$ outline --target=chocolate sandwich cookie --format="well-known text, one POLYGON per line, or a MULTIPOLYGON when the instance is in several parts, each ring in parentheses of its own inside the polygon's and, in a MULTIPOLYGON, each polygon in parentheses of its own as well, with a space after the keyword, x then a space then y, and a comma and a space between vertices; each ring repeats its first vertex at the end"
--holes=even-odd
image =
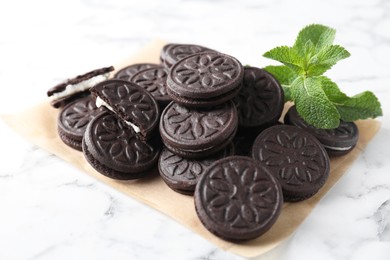
POLYGON ((285 201, 298 201, 306 199, 314 195, 323 186, 327 179, 329 174, 329 158, 325 150, 318 140, 309 133, 296 126, 284 125, 277 125, 266 129, 257 137, 253 145, 252 152, 252 157, 260 162, 278 179, 281 184, 285 201))
POLYGON ((192 195, 195 189, 197 183, 200 177, 205 171, 207 167, 217 160, 233 154, 234 152, 234 147, 232 143, 223 150, 213 155, 206 158, 197 160, 192 159, 187 159, 173 153, 166 148, 162 150, 158 163, 158 167, 160 175, 164 181, 169 187, 175 191, 183 194, 192 195))
POLYGON ((48 90, 47 95, 49 97, 50 103, 53 107, 58 108, 63 106, 71 102, 76 99, 89 94, 89 89, 98 83, 108 79, 110 72, 114 70, 114 67, 110 66, 95 70, 89 72, 71 79, 69 79, 55 86, 48 90))
POLYGON ((339 127, 332 129, 319 129, 312 126, 306 123, 299 115, 295 107, 296 106, 292 106, 285 115, 284 120, 285 124, 295 125, 307 131, 317 138, 320 142, 325 148, 329 155, 334 156, 344 155, 352 150, 355 146, 358 140, 359 136, 359 132, 357 127, 355 123, 351 122, 340 121, 339 127))
POLYGON ((135 132, 112 114, 106 110, 97 115, 88 125, 82 142, 83 153, 86 159, 95 170, 106 176, 114 179, 125 180, 135 179, 143 177, 150 173, 156 165, 161 147, 157 142, 152 141, 148 142, 141 140, 135 132))
POLYGON ((95 102, 90 95, 89 96, 82 98, 72 102, 65 106, 59 114, 57 122, 57 129, 60 137, 63 142, 69 146, 77 150, 82 151, 82 139, 86 128, 88 124, 101 110, 97 109, 95 102))
POLYGON ((208 156, 221 150, 231 142, 237 129, 237 112, 232 100, 221 105, 208 109, 193 109, 187 108, 175 102, 171 102, 164 110, 161 116, 159 128, 162 139, 166 147, 174 153, 186 158, 200 158, 208 156))
POLYGON ((263 129, 276 123, 281 115, 284 105, 284 92, 277 80, 270 74, 264 70, 252 67, 244 67, 244 76, 241 89, 237 96, 233 99, 238 110, 239 127, 263 129))
POLYGON ((126 67, 118 71, 114 76, 114 78, 124 80, 130 81, 130 80, 134 75, 140 71, 158 66, 158 64, 148 63, 136 63, 138 64, 133 64, 126 67))
POLYGON ((162 59, 164 64, 167 68, 170 68, 180 60, 194 54, 203 52, 208 51, 214 51, 210 49, 199 45, 189 44, 173 44, 173 43, 167 45, 163 47, 160 57, 161 61, 162 59))
POLYGON ((113 79, 114 80, 108 80, 100 83, 91 89, 91 92, 96 99, 96 103, 97 107, 104 106, 112 112, 119 118, 136 132, 141 134, 146 139, 150 137, 158 124, 160 113, 159 107, 156 101, 150 93, 141 87, 134 83, 126 81, 113 79))
POLYGON ((164 65, 167 54, 167 49, 171 46, 175 44, 172 43, 164 45, 160 53, 160 62, 163 66, 164 65))
POLYGON ((171 100, 170 96, 167 94, 166 85, 167 78, 168 74, 168 70, 162 66, 156 66, 151 68, 140 71, 131 77, 130 81, 135 83, 150 92, 159 104, 160 106, 165 107, 171 100))
POLYGON ((167 81, 167 92, 174 101, 188 107, 206 107, 221 104, 233 98, 239 92, 244 74, 242 65, 238 60, 230 56, 224 54, 213 52, 204 52, 189 56, 179 61, 171 69, 167 81))
POLYGON ((226 240, 233 241, 247 240, 256 238, 268 231, 275 222, 280 214, 283 202, 283 197, 280 184, 269 171, 258 162, 249 157, 239 156, 231 156, 217 161, 207 168, 205 172, 201 177, 194 193, 195 207, 198 216, 204 226, 212 233, 226 240))

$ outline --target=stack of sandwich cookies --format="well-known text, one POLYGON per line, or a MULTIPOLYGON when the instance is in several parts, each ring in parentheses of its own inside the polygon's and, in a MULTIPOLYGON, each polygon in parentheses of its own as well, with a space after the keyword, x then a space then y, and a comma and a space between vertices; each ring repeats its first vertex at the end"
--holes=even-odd
POLYGON ((160 117, 158 104, 150 93, 136 84, 127 81, 112 79, 100 83, 91 89, 92 94, 95 99, 97 108, 101 106, 105 107, 105 112, 101 113, 88 125, 83 141, 83 152, 88 162, 99 172, 108 177, 116 179, 134 179, 145 177, 156 164, 161 148, 159 140, 154 133, 160 117))
POLYGON ((225 54, 210 51, 194 54, 178 61, 170 70, 167 81, 167 91, 172 100, 185 106, 197 108, 214 106, 228 101, 236 96, 240 89, 244 73, 241 63, 237 59, 225 54))
POLYGON ((114 70, 114 67, 110 66, 111 67, 107 67, 95 70, 89 72, 67 80, 55 86, 48 90, 47 95, 49 99, 51 105, 56 108, 62 107, 67 104, 83 96, 89 95, 89 89, 96 84, 105 80, 109 78, 110 72, 114 70))
POLYGON ((221 150, 231 142, 236 132, 238 121, 236 108, 231 100, 221 105, 213 107, 212 109, 197 109, 185 107, 172 101, 164 110, 161 117, 159 129, 162 140, 165 146, 172 152, 186 158, 200 158, 209 156, 221 150))
POLYGON ((334 156, 344 155, 349 152, 355 147, 358 140, 359 136, 358 128, 354 122, 350 122, 340 121, 339 127, 332 129, 319 129, 309 125, 300 117, 295 107, 296 106, 292 106, 285 115, 284 120, 285 124, 294 125, 303 129, 307 131, 317 138, 320 142, 325 148, 329 155, 334 156))

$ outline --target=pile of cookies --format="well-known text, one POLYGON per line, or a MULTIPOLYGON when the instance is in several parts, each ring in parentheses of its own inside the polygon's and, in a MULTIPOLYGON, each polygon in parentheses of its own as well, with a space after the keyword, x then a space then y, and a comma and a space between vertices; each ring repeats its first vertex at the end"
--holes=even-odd
POLYGON ((180 44, 167 44, 161 51, 160 64, 133 64, 118 71, 110 78, 113 67, 101 68, 64 82, 47 91, 52 106, 61 109, 58 118, 58 132, 62 141, 69 146, 82 152, 91 166, 106 177, 122 180, 138 179, 148 175, 156 168, 167 185, 176 192, 194 196, 195 209, 202 223, 209 231, 226 240, 235 241, 254 239, 269 230, 279 216, 284 201, 294 202, 306 199, 317 193, 327 180, 329 173, 329 155, 336 156, 349 152, 357 144, 358 130, 355 124, 350 122, 341 122, 339 128, 330 130, 316 129, 304 122, 298 115, 294 106, 289 109, 284 118, 284 123, 279 122, 284 106, 284 91, 273 76, 260 68, 242 66, 236 58, 198 45, 180 44))

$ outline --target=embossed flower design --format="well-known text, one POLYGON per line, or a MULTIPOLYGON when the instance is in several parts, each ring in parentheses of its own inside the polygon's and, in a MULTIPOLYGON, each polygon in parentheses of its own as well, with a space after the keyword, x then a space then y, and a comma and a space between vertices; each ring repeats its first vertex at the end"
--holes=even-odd
POLYGON ((171 177, 184 179, 185 180, 196 180, 202 173, 204 168, 208 166, 211 162, 207 160, 199 161, 195 160, 191 160, 185 159, 168 151, 167 156, 163 159, 166 163, 167 171, 171 176, 171 177))
POLYGON ((111 115, 107 115, 104 119, 103 123, 97 127, 97 142, 99 149, 110 155, 114 161, 117 161, 124 164, 129 163, 133 164, 145 161, 148 159, 153 152, 153 149, 148 145, 137 138, 134 132, 124 126, 121 122, 116 119, 111 115))
POLYGON ((168 129, 172 135, 176 135, 180 136, 180 139, 189 140, 195 140, 201 138, 206 139, 211 138, 225 127, 226 127, 227 122, 230 118, 228 112, 222 110, 206 111, 191 111, 183 106, 175 105, 170 111, 167 116, 169 125, 168 129))
POLYGON ((321 175, 320 170, 323 160, 316 146, 312 143, 304 136, 297 134, 293 135, 289 135, 284 132, 276 134, 276 137, 265 141, 264 150, 267 155, 263 160, 267 166, 279 168, 279 178, 292 185, 299 185, 306 182, 310 183, 316 181, 321 175))
POLYGON ((140 73, 134 77, 132 81, 145 89, 150 92, 153 96, 158 97, 167 95, 166 88, 166 82, 168 73, 167 73, 166 69, 162 68, 155 68, 157 69, 152 69, 146 70, 140 73))
POLYGON ((271 215, 274 208, 276 197, 276 193, 270 180, 265 178, 261 178, 257 169, 250 165, 243 170, 236 167, 226 162, 222 167, 214 168, 210 173, 210 178, 206 184, 207 188, 206 199, 208 207, 208 212, 214 220, 223 223, 231 223, 231 227, 242 228, 250 226, 255 226, 261 223, 271 215))
POLYGON ((185 60, 176 68, 175 79, 178 83, 184 84, 191 88, 199 89, 208 88, 215 88, 220 86, 226 83, 226 81, 233 79, 237 74, 237 66, 234 61, 227 57, 212 53, 207 53, 203 54, 200 54, 185 60))
POLYGON ((90 120, 95 116, 96 112, 96 108, 95 103, 91 100, 86 101, 88 102, 79 102, 66 111, 63 115, 64 119, 64 123, 67 127, 80 130, 83 133, 90 120))
POLYGON ((102 92, 105 97, 111 100, 114 105, 119 111, 126 120, 131 118, 141 125, 145 127, 149 124, 152 118, 156 117, 156 113, 152 106, 153 103, 149 97, 135 88, 119 83, 121 84, 109 85, 105 86, 102 92))

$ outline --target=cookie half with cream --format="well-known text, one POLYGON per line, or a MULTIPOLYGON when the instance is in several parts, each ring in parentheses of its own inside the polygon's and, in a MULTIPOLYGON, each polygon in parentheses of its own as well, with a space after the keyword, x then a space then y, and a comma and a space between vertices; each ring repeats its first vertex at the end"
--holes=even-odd
POLYGON ((153 96, 146 90, 134 83, 122 80, 113 79, 102 82, 96 85, 90 90, 96 101, 96 106, 99 107, 104 106, 129 127, 145 139, 149 139, 152 135, 158 125, 160 116, 159 106, 153 96))
POLYGON ((56 108, 62 107, 76 99, 89 94, 89 89, 95 85, 99 83, 108 79, 111 73, 115 68, 111 66, 94 70, 67 80, 51 88, 47 91, 47 95, 49 99, 51 105, 56 108))

